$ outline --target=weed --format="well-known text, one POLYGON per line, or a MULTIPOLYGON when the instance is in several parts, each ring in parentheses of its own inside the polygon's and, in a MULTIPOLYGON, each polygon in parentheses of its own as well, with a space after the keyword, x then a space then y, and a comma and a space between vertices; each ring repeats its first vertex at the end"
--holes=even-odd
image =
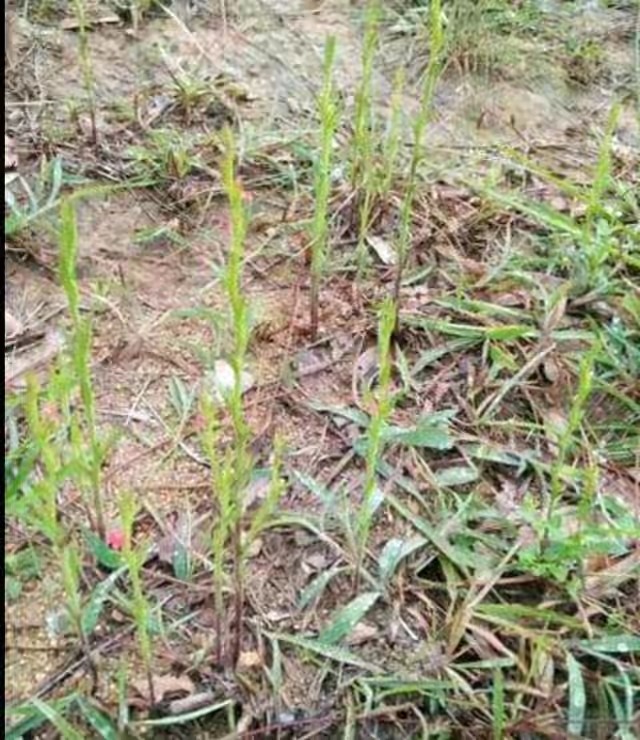
POLYGON ((310 330, 313 340, 318 336, 320 287, 325 268, 327 256, 329 228, 328 223, 328 207, 331 183, 332 152, 334 136, 338 123, 338 112, 332 79, 336 45, 335 37, 328 37, 325 47, 323 70, 323 86, 318 101, 318 108, 320 119, 320 143, 318 157, 315 164, 314 187, 315 206, 310 236, 311 266, 310 311, 310 330))
POLYGON ((405 85, 405 72, 403 68, 399 68, 394 77, 393 87, 388 124, 383 143, 381 163, 382 175, 380 179, 380 194, 383 201, 388 198, 394 178, 397 174, 399 153, 400 151, 403 97, 405 85))
POLYGON ((82 317, 80 312, 79 293, 76 270, 78 243, 77 225, 74 204, 68 199, 62 203, 60 225, 60 280, 66 295, 71 316, 73 333, 70 366, 62 368, 62 375, 68 371, 78 384, 82 403, 82 411, 76 410, 72 412, 67 402, 67 413, 70 424, 70 439, 75 465, 75 473, 82 490, 88 491, 91 500, 92 510, 88 511, 90 521, 94 521, 98 534, 104 539, 105 525, 102 486, 102 466, 108 447, 100 438, 97 427, 96 408, 91 371, 91 342, 92 332, 90 320, 82 317))
POLYGON ((565 63, 569 79, 573 82, 583 85, 587 85, 597 80, 602 73, 605 62, 605 55, 601 44, 593 39, 582 40, 570 39, 566 44, 567 59, 565 63))
POLYGON ((20 487, 21 499, 16 498, 12 508, 15 515, 20 516, 29 524, 44 534, 55 547, 61 548, 64 538, 64 531, 59 521, 58 503, 57 496, 65 477, 63 472, 64 468, 59 446, 56 441, 57 421, 55 413, 44 415, 41 410, 39 400, 39 387, 36 380, 31 378, 28 383, 25 401, 25 411, 29 433, 43 468, 42 474, 33 478, 29 486, 20 487))
POLYGON ((5 187, 5 203, 9 210, 9 214, 5 216, 4 226, 6 239, 15 239, 34 223, 60 207, 60 191, 64 181, 63 169, 61 160, 57 158, 49 163, 44 162, 33 190, 22 176, 17 176, 20 185, 26 196, 26 203, 22 203, 12 192, 9 187, 5 187))
POLYGON ((62 576, 67 603, 67 611, 74 630, 79 640, 89 667, 92 683, 91 693, 94 693, 97 687, 98 679, 97 667, 92 655, 85 626, 86 621, 83 617, 83 608, 81 594, 81 567, 80 558, 76 544, 69 541, 62 550, 57 552, 57 557, 61 558, 62 566, 62 576))
POLYGON ((180 180, 186 177, 197 164, 197 158, 193 153, 187 137, 177 130, 171 129, 153 130, 144 145, 138 145, 130 149, 130 153, 136 173, 140 178, 149 180, 158 185, 175 180, 180 180))
POLYGON ((97 113, 96 94, 96 87, 95 78, 89 43, 87 16, 87 11, 85 0, 74 0, 74 8, 78 24, 79 44, 78 49, 80 66, 86 95, 88 104, 91 124, 91 135, 94 146, 97 146, 98 140, 98 134, 96 118, 97 113))
POLYGON ((424 77, 419 111, 413 123, 413 147, 409 171, 402 202, 397 246, 398 260, 393 296, 396 309, 396 322, 399 316, 400 294, 403 274, 410 250, 414 201, 418 182, 418 172, 424 157, 424 137, 428 123, 432 114, 432 107, 437 83, 441 73, 443 64, 442 56, 445 44, 441 5, 439 0, 430 3, 430 53, 428 66, 424 77))
POLYGON ((395 305, 388 297, 382 304, 379 314, 378 339, 379 383, 372 415, 367 434, 366 469, 362 503, 357 516, 356 531, 356 543, 357 551, 354 584, 354 591, 357 591, 372 521, 376 508, 376 500, 378 493, 378 471, 383 450, 385 428, 392 409, 391 382, 392 363, 391 352, 391 338, 396 322, 395 305))
POLYGON ((356 252, 359 275, 364 270, 366 255, 366 239, 369 229, 372 210, 374 204, 375 182, 374 155, 377 137, 372 100, 372 80, 375 55, 379 41, 379 28, 380 8, 377 2, 371 2, 367 8, 365 33, 362 56, 362 76, 356 93, 354 119, 354 130, 352 143, 351 180, 352 187, 356 193, 356 201, 359 206, 358 240, 356 252))
POLYGON ((140 651, 145 669, 151 705, 155 707, 156 701, 152 669, 153 647, 149 626, 150 612, 149 603, 145 595, 142 580, 142 568, 147 558, 147 549, 145 545, 134 547, 133 543, 133 529, 138 510, 138 505, 134 496, 131 492, 124 492, 119 499, 120 516, 123 536, 122 557, 130 579, 132 588, 131 610, 134 618, 140 651))
POLYGON ((227 129, 224 137, 225 151, 223 166, 223 181, 229 204, 231 227, 231 235, 227 263, 223 278, 225 293, 230 308, 233 343, 230 359, 234 375, 233 385, 224 400, 231 417, 233 433, 231 443, 222 455, 218 450, 220 439, 215 407, 210 395, 204 394, 201 407, 205 425, 203 443, 211 464, 213 488, 218 506, 218 516, 213 533, 214 585, 216 597, 217 641, 217 655, 219 663, 228 658, 234 665, 239 656, 242 636, 244 589, 244 561, 241 529, 244 506, 244 492, 249 482, 253 464, 249 446, 249 430, 245 419, 242 396, 244 391, 243 378, 250 333, 250 327, 247 303, 242 291, 242 274, 244 258, 244 246, 247 226, 243 192, 235 173, 236 162, 235 143, 231 131, 227 129), (225 652, 222 642, 223 636, 222 623, 224 611, 223 587, 224 577, 223 566, 227 544, 230 548, 233 572, 235 637, 225 652))

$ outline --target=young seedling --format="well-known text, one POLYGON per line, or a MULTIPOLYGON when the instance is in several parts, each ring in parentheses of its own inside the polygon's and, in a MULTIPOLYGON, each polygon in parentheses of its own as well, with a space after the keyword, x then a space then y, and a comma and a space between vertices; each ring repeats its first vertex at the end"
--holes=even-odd
POLYGON ((250 334, 248 306, 242 291, 242 277, 247 221, 242 188, 236 177, 235 142, 231 131, 227 129, 224 134, 225 154, 222 170, 224 187, 229 202, 231 234, 227 263, 223 278, 223 285, 230 310, 232 341, 230 361, 234 376, 233 384, 224 399, 232 423, 232 440, 223 454, 219 450, 218 416, 214 402, 207 393, 201 398, 201 410, 205 425, 203 433, 203 445, 211 463, 212 485, 217 502, 218 514, 213 531, 212 545, 214 566, 214 583, 217 630, 217 658, 220 663, 228 658, 235 665, 241 648, 244 593, 244 578, 242 532, 242 519, 244 507, 244 493, 250 480, 253 462, 249 447, 250 431, 245 418, 243 402, 243 376, 250 334), (222 644, 224 609, 224 559, 227 543, 231 548, 235 634, 229 649, 225 651, 222 644))
POLYGON ((146 675, 151 706, 156 705, 155 689, 153 680, 152 665, 153 646, 149 626, 149 620, 150 612, 149 603, 145 595, 142 580, 142 569, 147 555, 145 546, 133 547, 133 534, 134 524, 138 511, 138 505, 134 496, 130 491, 121 495, 119 502, 120 514, 123 537, 122 556, 130 578, 132 590, 132 597, 131 606, 136 629, 139 647, 146 675))
POLYGON ((364 269, 366 257, 366 243, 374 202, 376 184, 375 179, 374 154, 376 143, 376 133, 372 97, 372 81, 375 56, 378 45, 380 8, 378 2, 371 2, 367 8, 362 60, 362 76, 356 95, 354 129, 352 147, 352 187, 356 194, 356 202, 359 208, 358 240, 356 253, 359 276, 364 269))
POLYGON ((83 609, 81 593, 81 564, 76 544, 72 542, 67 544, 55 554, 61 559, 64 586, 67 602, 67 611, 72 625, 80 641, 88 665, 92 683, 91 694, 96 691, 98 683, 97 667, 92 655, 87 634, 84 627, 83 618, 83 609))
POLYGON ((393 298, 396 309, 396 332, 399 328, 398 324, 401 284, 410 249, 412 230, 412 216, 419 168, 424 158, 424 135, 432 113, 433 101, 438 80, 442 69, 445 40, 440 0, 433 0, 430 4, 430 31, 429 62, 424 78, 419 111, 413 123, 413 147, 407 184, 401 208, 398 241, 398 260, 393 293, 393 298))
POLYGON ((36 378, 28 378, 25 402, 25 410, 28 428, 36 449, 42 462, 42 474, 23 494, 22 500, 17 502, 17 512, 22 510, 25 520, 41 531, 56 548, 62 547, 64 536, 64 530, 59 520, 57 495, 61 482, 61 472, 63 468, 63 459, 55 438, 56 422, 54 414, 44 414, 40 406, 40 390, 36 378))
POLYGON ((405 83, 405 72, 403 68, 398 68, 394 78, 387 132, 384 138, 382 154, 382 171, 380 181, 380 196, 385 200, 389 195, 398 164, 398 157, 400 151, 403 95, 405 83))
POLYGON ((367 544, 376 507, 376 499, 378 494, 377 473, 384 445, 384 431, 392 409, 391 382, 392 367, 391 340, 396 322, 395 304, 388 296, 383 302, 379 314, 378 338, 379 378, 378 390, 375 396, 374 408, 368 428, 365 476, 362 503, 356 519, 356 563, 354 579, 354 591, 358 590, 367 544))
POLYGON ((98 435, 94 393, 91 372, 91 325, 89 319, 83 319, 80 313, 80 303, 76 269, 78 242, 77 223, 73 202, 67 198, 61 206, 59 276, 66 295, 72 322, 72 340, 71 365, 69 369, 78 384, 82 401, 82 411, 76 410, 70 415, 72 444, 76 452, 75 465, 81 487, 89 490, 92 510, 88 512, 90 521, 94 521, 99 536, 104 539, 105 535, 104 505, 102 495, 102 466, 105 448, 98 435))
POLYGON ((74 0, 74 6, 78 24, 79 44, 79 61, 89 108, 89 112, 91 124, 92 145, 97 146, 98 138, 96 116, 96 107, 95 80, 89 44, 88 29, 85 0, 74 0))
POLYGON ((334 137, 338 121, 338 113, 333 84, 333 68, 336 44, 335 37, 331 36, 327 40, 325 46, 323 73, 323 86, 318 101, 318 107, 320 119, 320 150, 315 166, 314 185, 315 207, 310 236, 311 264, 310 315, 310 331, 312 339, 317 339, 319 319, 319 301, 320 287, 327 257, 328 239, 328 208, 331 180, 332 152, 334 137))

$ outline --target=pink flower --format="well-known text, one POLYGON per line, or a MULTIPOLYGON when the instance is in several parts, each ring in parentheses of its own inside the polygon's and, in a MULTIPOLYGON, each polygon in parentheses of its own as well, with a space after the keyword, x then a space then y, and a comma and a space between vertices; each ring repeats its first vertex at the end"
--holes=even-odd
POLYGON ((125 536, 122 530, 118 529, 114 529, 109 531, 106 538, 106 542, 109 547, 114 550, 120 551, 123 547, 125 542, 125 536))

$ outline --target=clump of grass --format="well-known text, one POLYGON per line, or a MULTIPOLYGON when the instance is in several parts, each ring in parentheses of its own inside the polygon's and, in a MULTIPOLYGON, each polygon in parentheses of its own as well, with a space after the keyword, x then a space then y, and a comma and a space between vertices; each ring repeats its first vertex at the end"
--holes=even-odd
POLYGON ((320 287, 324 272, 327 255, 329 230, 328 221, 328 209, 331 181, 332 153, 334 137, 338 122, 338 113, 333 84, 333 69, 336 45, 335 37, 330 36, 325 43, 322 90, 318 100, 318 107, 320 119, 320 144, 318 157, 315 165, 314 182, 315 207, 310 236, 311 264, 310 313, 310 332, 313 339, 318 337, 320 287))
POLYGON ((392 410, 391 381, 392 366, 391 349, 391 340, 396 322, 395 305, 389 297, 383 301, 379 313, 378 338, 379 383, 367 436, 366 467, 362 502, 356 518, 356 562, 354 584, 354 590, 358 589, 360 577, 373 518, 376 508, 376 498, 378 494, 378 469, 384 446, 384 433, 387 422, 392 410))
POLYGON ((144 142, 130 149, 136 171, 141 178, 149 180, 158 185, 184 179, 192 170, 197 163, 197 158, 192 149, 192 143, 183 132, 172 129, 161 129, 150 132, 148 139, 144 142))
POLYGON ((89 43, 87 15, 87 10, 85 0, 74 0, 74 8, 78 24, 79 44, 78 50, 79 56, 79 61, 88 105, 91 124, 91 129, 92 143, 97 147, 98 140, 98 136, 96 116, 96 89, 95 78, 89 43))
MULTIPOLYGON (((558 178, 518 156, 518 162, 541 177, 552 182, 571 198, 582 202, 587 207, 583 217, 566 214, 548 205, 508 192, 502 192, 491 186, 476 186, 478 190, 502 205, 522 213, 544 229, 545 233, 540 235, 540 242, 549 245, 543 260, 547 268, 558 269, 571 275, 572 292, 579 294, 595 291, 604 294, 615 292, 621 269, 637 267, 637 237, 626 221, 626 204, 616 189, 617 184, 613 175, 611 149, 620 109, 616 104, 610 114, 600 143, 599 154, 594 170, 592 183, 586 188, 558 178)), ((629 204, 632 210, 635 204, 629 204)))
POLYGON ((429 61, 423 82, 419 111, 413 123, 413 146, 407 182, 401 207, 399 229, 397 244, 398 262, 393 293, 393 298, 396 309, 396 322, 398 321, 402 278, 410 250, 412 230, 412 216, 417 185, 419 169, 424 159, 424 138, 428 124, 432 114, 433 101, 437 84, 443 67, 443 54, 445 43, 445 38, 440 0, 434 0, 430 5, 430 49, 429 61))
POLYGON ((49 162, 42 163, 38 179, 32 189, 24 178, 20 176, 18 182, 26 197, 18 199, 9 187, 5 188, 5 204, 8 210, 4 221, 5 239, 16 239, 37 221, 59 208, 60 204, 60 192, 63 182, 63 172, 61 160, 57 158, 49 162))

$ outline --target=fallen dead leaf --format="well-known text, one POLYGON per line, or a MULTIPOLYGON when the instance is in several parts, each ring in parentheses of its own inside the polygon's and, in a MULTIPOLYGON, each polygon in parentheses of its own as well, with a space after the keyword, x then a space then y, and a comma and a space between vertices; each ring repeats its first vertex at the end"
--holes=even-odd
POLYGON ((5 171, 7 170, 16 169, 18 165, 18 158, 14 139, 5 135, 5 147, 4 151, 5 167, 5 171))
MULTIPOLYGON (((229 396, 233 389, 235 381, 235 375, 232 367, 226 360, 219 360, 214 363, 212 372, 207 375, 207 383, 213 393, 215 400, 219 403, 223 403, 229 396)), ((249 372, 241 371, 241 384, 243 393, 252 388, 254 384, 254 378, 249 372)))
MULTIPOLYGON (((90 28, 102 25, 113 25, 118 24, 122 21, 119 16, 115 14, 108 14, 98 18, 87 20, 86 27, 90 28)), ((64 19, 60 24, 61 30, 70 31, 80 30, 81 25, 76 17, 64 19)))
POLYGON ((258 507, 266 497, 269 491, 271 483, 270 478, 266 476, 256 476, 249 484, 246 489, 242 498, 243 508, 245 512, 258 507))
POLYGON ((5 323, 5 339, 11 339, 22 333, 23 329, 22 323, 17 319, 9 312, 5 309, 4 317, 5 323))
POLYGON ((378 636, 379 632, 378 628, 365 622, 359 622, 353 629, 345 640, 345 644, 352 646, 360 645, 370 641, 378 636))
POLYGON ((389 266, 397 264, 397 253, 389 243, 388 241, 381 237, 377 236, 367 236, 367 242, 383 264, 389 266))
MULTIPOLYGON (((195 686, 192 680, 186 675, 176 676, 168 674, 157 676, 152 676, 152 680, 154 697, 156 702, 161 702, 167 697, 175 695, 192 695, 195 691, 195 686)), ((149 704, 151 700, 149 682, 144 678, 132 682, 133 689, 149 704)))
POLYGON ((64 345, 63 336, 58 332, 54 330, 47 334, 44 343, 31 352, 24 358, 9 360, 5 356, 5 388, 17 388, 26 387, 26 382, 23 377, 26 374, 33 371, 39 372, 47 368, 48 364, 53 360, 62 349, 64 345))
POLYGON ((240 653, 236 667, 238 671, 245 671, 259 668, 263 665, 263 661, 258 651, 253 650, 251 651, 245 651, 240 653))

